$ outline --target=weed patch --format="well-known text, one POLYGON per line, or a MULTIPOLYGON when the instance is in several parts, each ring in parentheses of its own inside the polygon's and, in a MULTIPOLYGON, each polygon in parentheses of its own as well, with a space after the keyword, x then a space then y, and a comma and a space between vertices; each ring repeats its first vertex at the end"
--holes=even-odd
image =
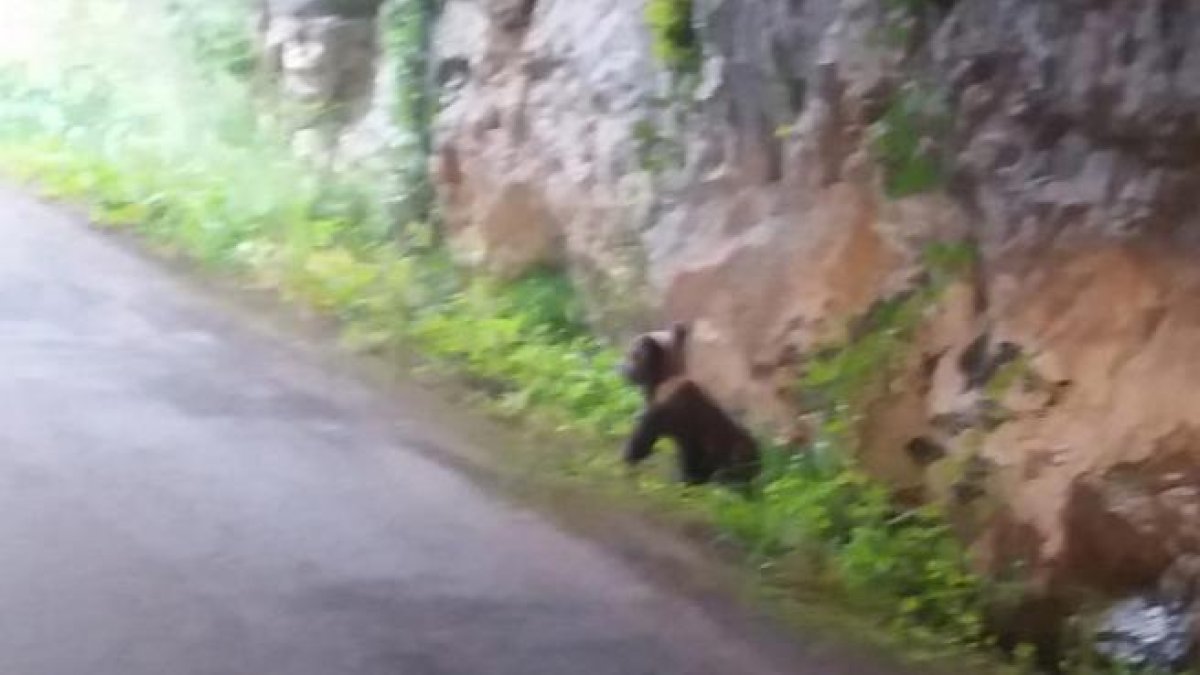
MULTIPOLYGON (((807 454, 793 459, 793 467, 765 487, 762 509, 778 512, 763 520, 773 525, 755 534, 771 548, 786 551, 795 549, 799 542, 819 542, 818 555, 852 599, 891 617, 897 630, 925 638, 936 634, 965 645, 982 641, 985 581, 971 572, 962 547, 936 506, 900 511, 882 486, 868 479, 856 468, 852 452, 859 442, 858 431, 865 409, 895 375, 896 368, 906 358, 925 311, 937 298, 953 267, 939 258, 944 265, 931 266, 928 284, 876 305, 850 329, 847 341, 811 356, 798 386, 807 407, 819 413, 821 422, 817 438, 807 454)), ((945 258, 957 262, 958 258, 938 249, 945 258)))
POLYGON ((946 119, 937 94, 920 87, 910 86, 895 96, 882 118, 872 126, 874 151, 884 170, 884 190, 889 197, 898 198, 931 190, 945 182, 944 169, 931 140, 944 132, 946 119))

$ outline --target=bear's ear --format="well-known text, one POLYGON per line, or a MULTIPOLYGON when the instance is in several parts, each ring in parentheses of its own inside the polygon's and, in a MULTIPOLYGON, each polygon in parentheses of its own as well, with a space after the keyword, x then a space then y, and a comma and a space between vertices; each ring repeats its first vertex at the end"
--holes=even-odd
POLYGON ((629 359, 638 363, 641 368, 656 368, 667 353, 667 347, 652 334, 644 334, 637 337, 630 348, 629 359))
POLYGON ((683 322, 674 322, 670 328, 671 342, 669 353, 671 357, 670 370, 673 375, 682 375, 686 373, 688 364, 687 353, 687 343, 690 333, 690 326, 683 322))
POLYGON ((675 350, 680 351, 685 347, 688 338, 690 334, 690 325, 685 322, 673 322, 671 329, 672 345, 675 350))
POLYGON ((640 384, 654 384, 665 376, 664 371, 668 357, 668 351, 660 341, 650 334, 643 334, 636 339, 626 360, 625 367, 627 375, 631 381, 640 384))
POLYGON ((640 354, 650 354, 655 352, 662 351, 663 347, 651 334, 642 334, 635 339, 632 346, 631 351, 640 354))

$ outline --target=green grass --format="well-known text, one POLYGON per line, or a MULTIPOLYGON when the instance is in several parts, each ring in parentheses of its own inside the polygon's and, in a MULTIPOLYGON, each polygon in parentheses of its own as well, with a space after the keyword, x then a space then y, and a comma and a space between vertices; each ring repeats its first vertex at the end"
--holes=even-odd
POLYGON ((963 549, 935 505, 907 511, 898 511, 885 488, 866 477, 856 468, 851 450, 859 444, 859 428, 868 405, 881 394, 910 352, 916 331, 945 285, 964 270, 956 266, 961 254, 938 247, 926 252, 929 283, 897 297, 880 302, 850 327, 846 340, 809 356, 796 390, 806 408, 818 412, 821 420, 817 438, 807 453, 793 459, 793 466, 766 485, 762 506, 770 515, 761 522, 774 524, 758 536, 776 550, 817 545, 820 560, 834 569, 841 587, 865 604, 891 616, 896 629, 928 638, 935 635, 967 645, 983 642, 983 611, 989 590, 986 581, 971 572, 963 549))

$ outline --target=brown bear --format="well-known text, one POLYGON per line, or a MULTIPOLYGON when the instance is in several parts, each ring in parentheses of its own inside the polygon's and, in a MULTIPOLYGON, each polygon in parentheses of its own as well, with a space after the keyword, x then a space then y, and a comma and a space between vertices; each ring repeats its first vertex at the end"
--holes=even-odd
POLYGON ((680 473, 684 482, 694 485, 716 480, 727 483, 746 484, 758 474, 759 454, 754 437, 718 406, 706 392, 687 375, 686 348, 690 329, 684 323, 675 323, 669 331, 657 331, 640 335, 632 341, 621 368, 624 378, 643 389, 645 404, 625 448, 624 459, 628 465, 635 465, 650 456, 656 441, 663 437, 671 438, 677 446, 680 473))

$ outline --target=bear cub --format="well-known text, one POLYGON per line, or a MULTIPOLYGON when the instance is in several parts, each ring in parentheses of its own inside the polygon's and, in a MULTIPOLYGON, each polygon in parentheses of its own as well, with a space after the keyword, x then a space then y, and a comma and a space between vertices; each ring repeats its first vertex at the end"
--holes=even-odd
POLYGON ((647 458, 660 438, 670 438, 676 444, 681 478, 688 484, 694 485, 716 480, 726 483, 746 484, 758 474, 759 452, 754 438, 727 413, 719 407, 701 387, 687 376, 686 350, 689 326, 676 322, 669 331, 658 331, 642 334, 632 341, 620 370, 626 379, 643 390, 645 404, 625 448, 624 461, 632 466, 647 458))

